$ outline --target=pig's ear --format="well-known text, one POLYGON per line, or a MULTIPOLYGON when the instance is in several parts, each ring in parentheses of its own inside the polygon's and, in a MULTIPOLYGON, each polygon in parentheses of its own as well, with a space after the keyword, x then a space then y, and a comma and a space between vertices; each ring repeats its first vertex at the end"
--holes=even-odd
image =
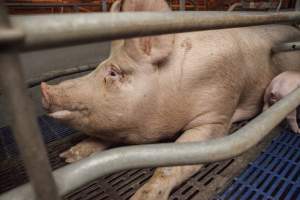
POLYGON ((125 0, 123 4, 122 11, 128 12, 137 11, 169 11, 171 10, 165 0, 125 0))
MULTIPOLYGON (((141 61, 146 61, 146 59, 153 63, 159 62, 167 58, 172 51, 174 39, 174 35, 164 35, 162 36, 158 36, 138 38, 131 39, 125 40, 125 48, 129 56, 136 60, 141 61)), ((161 12, 168 11, 172 11, 168 5, 165 0, 125 0, 123 3, 122 11, 128 12, 137 11, 157 11, 161 12)))
POLYGON ((147 62, 153 64, 157 64, 167 59, 171 53, 174 45, 174 35, 165 35, 161 36, 158 36, 146 37, 130 39, 125 40, 124 46, 125 50, 129 56, 138 62, 147 62))

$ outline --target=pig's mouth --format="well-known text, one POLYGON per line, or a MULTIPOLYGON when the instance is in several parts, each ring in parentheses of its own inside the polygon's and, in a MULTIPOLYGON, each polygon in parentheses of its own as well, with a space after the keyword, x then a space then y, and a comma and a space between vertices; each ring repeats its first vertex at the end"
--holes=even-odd
POLYGON ((56 104, 49 104, 44 98, 43 101, 43 106, 48 113, 49 116, 56 119, 61 120, 68 120, 68 121, 76 118, 77 117, 82 117, 88 114, 88 112, 87 108, 83 108, 82 106, 78 106, 68 107, 68 108, 60 106, 56 104))
POLYGON ((63 103, 56 100, 48 93, 47 85, 42 83, 41 87, 42 95, 42 102, 43 108, 47 111, 49 116, 56 119, 61 120, 71 120, 75 118, 77 116, 81 116, 88 113, 88 109, 81 104, 77 103, 63 103), (70 105, 72 106, 67 106, 70 105))

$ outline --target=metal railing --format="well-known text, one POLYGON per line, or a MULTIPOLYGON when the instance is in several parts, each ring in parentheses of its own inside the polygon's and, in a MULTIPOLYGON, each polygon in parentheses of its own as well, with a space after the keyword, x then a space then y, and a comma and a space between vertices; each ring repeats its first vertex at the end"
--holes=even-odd
POLYGON ((300 88, 252 121, 247 125, 230 136, 205 142, 182 144, 166 144, 144 145, 118 148, 100 153, 78 162, 59 169, 53 172, 54 177, 51 176, 49 163, 37 124, 36 118, 25 91, 25 82, 21 72, 18 56, 18 50, 28 50, 46 48, 83 43, 158 34, 226 28, 278 23, 294 23, 300 21, 300 12, 270 13, 266 14, 256 13, 203 12, 199 13, 125 13, 77 14, 16 17, 11 17, 12 27, 10 25, 2 4, 0 10, 0 43, 1 47, 0 58, 0 80, 13 120, 12 127, 19 148, 31 183, 20 187, 1 195, 0 200, 14 200, 27 199, 52 200, 59 199, 58 194, 62 195, 100 176, 125 169, 144 167, 183 165, 203 163, 226 159, 240 154, 256 144, 290 112, 295 109, 300 102, 300 88), (57 193, 54 178, 58 188, 57 193))
POLYGON ((152 35, 157 34, 176 33, 192 31, 206 30, 249 26, 267 24, 295 22, 300 22, 300 12, 279 12, 273 13, 251 12, 204 12, 182 12, 181 11, 164 13, 158 12, 121 13, 67 14, 46 15, 26 16, 17 16, 10 18, 14 27, 26 36, 21 46, 22 50, 32 50, 91 42, 112 40, 116 39, 152 35))

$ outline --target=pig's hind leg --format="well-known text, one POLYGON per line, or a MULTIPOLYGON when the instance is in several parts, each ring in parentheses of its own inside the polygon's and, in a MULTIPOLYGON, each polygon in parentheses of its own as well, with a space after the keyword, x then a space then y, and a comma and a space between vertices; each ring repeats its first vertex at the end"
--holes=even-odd
POLYGON ((61 158, 65 159, 65 162, 70 163, 72 163, 80 160, 84 158, 89 156, 94 153, 97 152, 107 149, 111 144, 103 142, 104 141, 99 140, 96 138, 89 138, 84 140, 72 147, 68 150, 64 152, 59 155, 61 158))
MULTIPOLYGON (((154 173, 150 180, 139 189, 131 199, 132 200, 167 200, 169 196, 173 189, 177 187, 190 177, 199 171, 202 165, 191 165, 189 166, 163 167, 157 168, 154 173)), ((226 126, 215 124, 209 124, 186 131, 178 138, 176 142, 181 143, 201 141, 204 141, 221 136, 226 132, 226 126), (220 133, 217 136, 216 133, 220 133)))
POLYGON ((293 132, 298 133, 300 133, 299 127, 297 121, 297 110, 294 110, 294 111, 289 114, 288 114, 286 118, 289 125, 293 132))

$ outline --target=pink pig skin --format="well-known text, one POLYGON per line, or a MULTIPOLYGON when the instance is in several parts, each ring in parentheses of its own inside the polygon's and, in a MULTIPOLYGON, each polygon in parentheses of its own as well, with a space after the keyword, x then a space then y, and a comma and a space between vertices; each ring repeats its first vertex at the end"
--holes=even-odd
MULTIPOLYGON (((294 90, 298 88, 300 85, 300 72, 294 71, 285 71, 277 76, 272 80, 270 84, 267 88, 265 92, 264 99, 264 110, 268 109, 267 108, 286 96, 294 90)), ((286 119, 293 132, 298 133, 300 133, 300 130, 297 121, 297 110, 295 110, 288 115, 286 119)))

